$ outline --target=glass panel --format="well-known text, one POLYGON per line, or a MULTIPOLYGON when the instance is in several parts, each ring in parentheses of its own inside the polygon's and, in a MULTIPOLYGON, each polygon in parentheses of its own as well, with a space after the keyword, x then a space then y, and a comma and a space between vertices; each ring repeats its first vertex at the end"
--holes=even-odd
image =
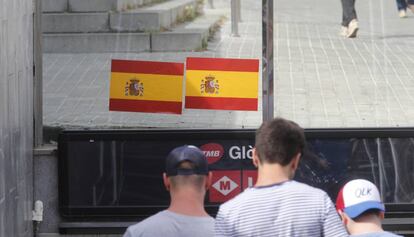
POLYGON ((414 49, 412 29, 413 11, 406 9, 407 18, 400 18, 396 1, 323 0, 316 3, 310 0, 282 0, 275 2, 275 62, 276 68, 275 99, 277 115, 289 118, 299 122, 303 127, 383 127, 412 126, 414 100, 412 94, 414 86, 414 49), (356 26, 356 22, 348 23, 353 17, 351 8, 349 20, 344 21, 347 28, 341 28, 342 14, 341 2, 348 6, 355 2, 355 7, 359 29, 354 39, 340 35, 342 29, 351 36, 356 26))
MULTIPOLYGON (((258 111, 241 111, 184 109, 182 115, 123 112, 109 112, 109 105, 111 66, 111 59, 136 60, 144 60, 162 62, 174 62, 185 63, 187 57, 233 58, 254 59, 261 59, 261 1, 241 1, 241 21, 238 25, 238 36, 232 31, 231 18, 231 1, 227 0, 76 0, 55 0, 53 1, 43 1, 44 97, 44 125, 55 127, 122 128, 139 127, 162 128, 256 128, 261 122, 261 104, 258 111)), ((240 82, 233 85, 244 84, 240 82)))
POLYGON ((412 138, 390 138, 358 139, 353 138, 349 139, 311 139, 308 143, 309 154, 302 161, 301 167, 296 178, 313 186, 322 188, 328 192, 334 200, 341 186, 347 181, 358 178, 370 180, 375 183, 378 187, 382 196, 382 200, 386 203, 411 203, 414 197, 413 184, 414 177, 412 172, 410 172, 414 164, 411 156, 414 145, 412 138))

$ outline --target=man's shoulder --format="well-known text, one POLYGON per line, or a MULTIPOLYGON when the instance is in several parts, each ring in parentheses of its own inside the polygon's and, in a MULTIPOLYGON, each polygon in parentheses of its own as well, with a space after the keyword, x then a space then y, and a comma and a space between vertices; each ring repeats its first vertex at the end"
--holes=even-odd
POLYGON ((305 195, 302 197, 306 198, 307 197, 312 198, 316 196, 317 197, 326 197, 328 196, 326 192, 321 189, 317 188, 301 182, 294 180, 290 180, 282 184, 281 186, 275 185, 275 189, 273 189, 274 192, 281 195, 289 197, 290 195, 294 196, 295 195, 305 195))
POLYGON ((233 198, 220 205, 220 210, 223 211, 227 209, 231 209, 230 210, 238 206, 242 205, 242 204, 250 199, 250 197, 255 191, 256 190, 250 188, 245 190, 244 191, 233 198))
POLYGON ((290 183, 292 183, 292 189, 301 192, 310 192, 321 195, 325 195, 327 193, 321 189, 317 188, 301 182, 295 181, 294 180, 290 183))
POLYGON ((209 216, 203 217, 196 217, 183 215, 179 214, 166 210, 164 210, 154 215, 149 217, 138 223, 129 227, 127 231, 130 234, 128 235, 133 237, 162 236, 189 236, 189 233, 195 233, 199 236, 207 234, 213 231, 214 225, 214 218, 209 216), (187 226, 191 223, 191 227, 187 226), (183 230, 182 227, 187 227, 183 230))
POLYGON ((160 224, 159 226, 160 221, 161 221, 165 222, 165 218, 166 214, 165 211, 161 211, 133 225, 128 227, 128 231, 135 236, 139 236, 138 234, 145 232, 145 230, 149 229, 151 230, 155 228, 159 228, 160 224))
POLYGON ((295 182, 299 184, 300 184, 300 190, 302 190, 304 192, 309 193, 326 198, 327 197, 329 197, 327 193, 323 190, 319 188, 311 186, 307 184, 299 182, 295 182))
POLYGON ((282 185, 278 186, 270 187, 270 189, 263 192, 265 188, 251 188, 247 189, 243 192, 232 199, 224 203, 220 207, 220 211, 233 210, 238 208, 242 208, 247 203, 251 201, 256 201, 261 196, 272 195, 272 191, 276 194, 283 195, 284 199, 289 199, 290 196, 301 196, 310 200, 318 200, 322 201, 330 200, 326 192, 322 190, 303 183, 292 180, 282 185))

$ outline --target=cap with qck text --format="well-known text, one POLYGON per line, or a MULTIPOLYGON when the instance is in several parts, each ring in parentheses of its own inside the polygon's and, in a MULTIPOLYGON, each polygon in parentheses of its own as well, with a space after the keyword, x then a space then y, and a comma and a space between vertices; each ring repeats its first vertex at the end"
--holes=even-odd
POLYGON ((375 185, 371 182, 367 180, 361 179, 358 179, 347 182, 344 186, 340 191, 337 198, 336 203, 336 209, 341 211, 345 213, 351 218, 355 218, 359 216, 365 212, 372 209, 381 211, 385 211, 385 207, 381 200, 379 191, 375 185))
POLYGON ((195 146, 189 145, 185 145, 176 148, 171 151, 168 155, 166 159, 166 172, 167 176, 186 175, 194 175, 192 174, 201 175, 208 175, 208 165, 207 158, 201 150, 195 146), (187 161, 193 164, 193 168, 180 168, 179 166, 183 161, 187 161))

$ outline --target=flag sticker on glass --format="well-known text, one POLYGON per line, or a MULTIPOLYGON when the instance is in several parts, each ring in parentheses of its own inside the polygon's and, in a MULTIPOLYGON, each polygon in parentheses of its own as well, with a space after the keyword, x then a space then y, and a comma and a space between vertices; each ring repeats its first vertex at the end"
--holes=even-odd
POLYGON ((112 60, 111 71, 110 91, 109 110, 114 111, 146 112, 153 113, 163 113, 182 114, 182 99, 184 64, 180 63, 157 62, 143 61, 117 60, 112 60))
POLYGON ((187 58, 186 71, 186 85, 185 108, 194 109, 236 110, 251 111, 257 111, 258 107, 258 89, 259 67, 259 60, 253 59, 234 59, 212 58, 187 58))

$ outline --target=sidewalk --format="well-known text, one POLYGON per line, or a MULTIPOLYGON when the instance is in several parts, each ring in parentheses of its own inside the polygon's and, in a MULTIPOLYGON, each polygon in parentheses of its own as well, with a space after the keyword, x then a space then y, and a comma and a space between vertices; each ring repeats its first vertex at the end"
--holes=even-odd
MULTIPOLYGON (((340 0, 277 0, 275 4, 275 114, 294 120, 304 127, 345 127, 410 126, 414 117, 414 14, 409 13, 407 19, 399 19, 393 1, 370 0, 358 1, 357 9, 360 20, 360 33, 357 39, 344 39, 338 35, 341 16, 340 0)), ((261 109, 257 112, 242 112, 195 110, 185 110, 181 116, 170 115, 117 112, 108 112, 110 65, 111 58, 182 62, 189 56, 206 57, 261 58, 261 1, 253 0, 242 0, 242 22, 239 27, 240 37, 230 37, 231 21, 227 21, 209 44, 207 50, 202 52, 115 54, 44 54, 44 125, 51 126, 101 128, 147 127, 156 128, 256 128, 261 122, 261 109)), ((215 0, 215 7, 229 13, 230 0, 215 0)))

